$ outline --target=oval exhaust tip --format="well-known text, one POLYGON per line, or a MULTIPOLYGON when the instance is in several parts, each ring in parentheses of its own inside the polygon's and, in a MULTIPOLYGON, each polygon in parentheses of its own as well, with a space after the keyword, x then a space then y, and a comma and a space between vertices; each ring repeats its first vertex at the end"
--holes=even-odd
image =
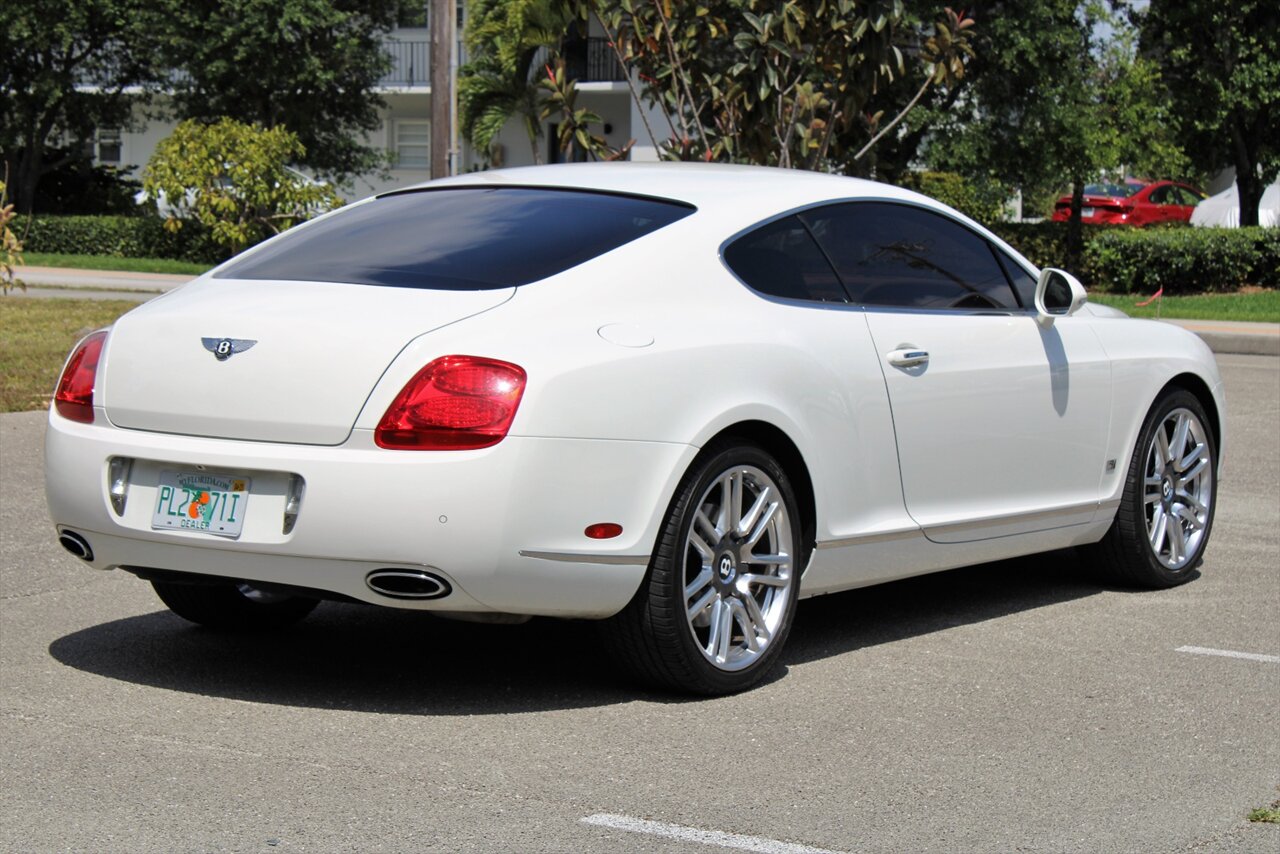
POLYGON ((383 596, 399 599, 424 600, 443 598, 451 593, 451 587, 445 579, 427 571, 415 569, 393 569, 389 568, 372 571, 366 577, 366 583, 369 588, 383 596))
POLYGON ((94 558, 92 548, 84 537, 72 531, 64 531, 59 536, 59 541, 66 551, 87 562, 92 562, 94 558))

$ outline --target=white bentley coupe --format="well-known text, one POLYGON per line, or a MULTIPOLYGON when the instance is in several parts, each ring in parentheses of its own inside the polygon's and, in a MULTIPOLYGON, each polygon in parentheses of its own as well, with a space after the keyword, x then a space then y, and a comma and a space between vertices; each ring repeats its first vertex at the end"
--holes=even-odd
POLYGON ((1210 536, 1224 435, 1224 388, 1210 350, 1184 329, 1090 305, 1079 283, 1061 270, 1038 270, 985 228, 931 199, 879 183, 779 169, 679 164, 589 164, 488 171, 388 193, 338 210, 262 244, 80 341, 67 361, 48 420, 47 501, 62 545, 95 569, 120 568, 149 581, 166 605, 187 620, 224 630, 278 627, 302 618, 322 599, 363 602, 494 622, 545 616, 605 620, 614 652, 645 681, 711 695, 751 687, 780 659, 800 598, 1067 546, 1129 586, 1168 587, 1194 578, 1210 536))

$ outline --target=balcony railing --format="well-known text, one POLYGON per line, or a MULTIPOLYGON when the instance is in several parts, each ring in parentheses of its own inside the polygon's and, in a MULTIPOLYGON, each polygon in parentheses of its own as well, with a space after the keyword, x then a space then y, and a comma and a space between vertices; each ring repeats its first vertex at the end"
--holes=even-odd
MULTIPOLYGON (((606 38, 589 38, 567 42, 562 51, 568 76, 580 82, 623 82, 628 78, 606 38)), ((384 45, 392 60, 391 69, 380 81, 383 86, 409 87, 430 85, 429 41, 415 41, 387 40, 384 45)), ((544 48, 537 55, 533 65, 536 74, 541 75, 541 69, 547 60, 547 52, 544 48)))
POLYGON ((562 52, 566 65, 567 76, 580 82, 621 82, 626 80, 627 76, 608 40, 604 38, 590 38, 566 43, 562 52))
POLYGON ((391 69, 380 81, 383 86, 405 87, 430 85, 429 41, 408 41, 388 40, 383 44, 391 58, 391 69))

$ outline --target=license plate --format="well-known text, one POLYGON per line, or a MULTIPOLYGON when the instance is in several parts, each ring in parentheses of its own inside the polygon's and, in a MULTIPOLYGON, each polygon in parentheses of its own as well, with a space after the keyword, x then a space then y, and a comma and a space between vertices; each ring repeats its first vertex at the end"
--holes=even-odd
POLYGON ((1089 207, 1083 207, 1081 210, 1082 217, 1090 217, 1094 216, 1095 212, 1095 208, 1089 207))
POLYGON ((198 531, 234 538, 241 534, 251 480, 243 477, 176 471, 161 471, 156 502, 151 525, 152 529, 178 529, 198 531))

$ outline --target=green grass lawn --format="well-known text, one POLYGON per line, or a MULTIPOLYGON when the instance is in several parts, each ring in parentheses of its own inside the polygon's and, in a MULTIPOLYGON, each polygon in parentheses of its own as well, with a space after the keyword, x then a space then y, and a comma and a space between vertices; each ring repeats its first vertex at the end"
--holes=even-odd
MULTIPOLYGON (((104 255, 89 255, 54 253, 29 253, 24 253, 24 260, 27 265, 115 271, 198 275, 209 269, 213 265, 165 259, 141 258, 127 258, 104 255)), ((17 268, 17 274, 21 279, 21 268, 17 268)))
POLYGON ((1134 317, 1152 318, 1157 317, 1183 319, 1270 322, 1280 322, 1280 291, 1268 290, 1239 294, 1207 294, 1165 297, 1141 309, 1135 304, 1147 300, 1149 295, 1126 294, 1122 295, 1090 291, 1089 301, 1115 307, 1134 317))
POLYGON ((13 412, 39 409, 47 407, 65 359, 73 345, 85 334, 112 322, 120 315, 138 305, 131 301, 104 301, 77 299, 46 299, 25 297, 13 293, 0 297, 0 412, 13 412))

